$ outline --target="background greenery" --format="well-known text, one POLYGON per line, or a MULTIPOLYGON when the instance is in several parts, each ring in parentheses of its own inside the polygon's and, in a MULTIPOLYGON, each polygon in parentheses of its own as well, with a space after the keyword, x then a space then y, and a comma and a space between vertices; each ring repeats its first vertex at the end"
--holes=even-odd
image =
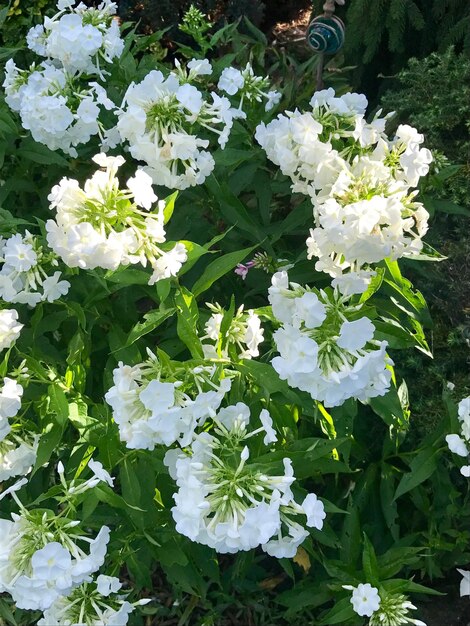
MULTIPOLYGON (((273 168, 250 138, 258 120, 251 118, 252 128, 237 124, 229 148, 217 155, 217 168, 205 185, 181 193, 169 229, 169 238, 189 239, 206 249, 177 285, 162 282, 155 290, 125 271, 106 282, 95 272, 94 284, 75 281, 72 301, 84 303, 83 307, 62 303, 62 311, 42 304, 32 313, 18 345, 28 359, 33 342, 36 360, 28 363, 42 375, 44 364, 53 361, 62 376, 69 371, 74 380, 76 412, 70 428, 54 420, 63 398, 55 392, 48 404, 39 394, 35 408, 45 424, 51 423, 51 434, 43 455, 66 449, 78 432, 83 450, 94 445, 112 468, 119 461, 121 492, 126 501, 147 511, 123 512, 103 496, 101 515, 119 529, 114 546, 116 560, 124 555, 128 566, 123 573, 137 589, 152 589, 160 602, 145 609, 156 624, 233 625, 328 624, 341 623, 341 607, 330 604, 341 585, 365 575, 387 580, 399 577, 404 589, 422 591, 418 581, 430 585, 470 559, 470 513, 468 484, 444 452, 443 436, 456 426, 455 404, 445 386, 447 379, 456 382, 455 399, 469 394, 470 241, 468 233, 470 66, 467 56, 468 2, 436 2, 426 11, 424 2, 351 0, 345 12, 349 40, 338 66, 355 70, 326 73, 326 84, 344 93, 351 85, 366 91, 372 102, 397 111, 396 121, 416 125, 437 157, 438 167, 420 191, 433 218, 429 242, 450 258, 445 263, 404 264, 404 272, 429 299, 431 315, 411 285, 399 272, 386 277, 403 292, 406 314, 393 313, 406 326, 409 311, 419 320, 414 339, 395 339, 396 363, 411 344, 426 350, 425 326, 435 361, 415 350, 399 371, 399 391, 386 407, 379 400, 366 407, 351 402, 323 416, 303 394, 294 394, 278 380, 268 380, 262 362, 250 372, 256 384, 284 403, 277 418, 285 421, 296 474, 330 503, 331 522, 327 532, 318 534, 319 550, 308 543, 296 562, 274 560, 257 553, 218 557, 203 547, 167 532, 172 489, 157 455, 141 452, 113 459, 113 449, 120 448, 109 414, 102 414, 98 401, 110 384, 112 369, 119 360, 140 359, 146 346, 158 344, 174 358, 190 356, 176 335, 175 326, 157 314, 171 305, 179 287, 193 289, 200 276, 209 277, 197 300, 223 301, 228 292, 247 307, 263 306, 270 277, 258 270, 242 281, 231 270, 252 250, 295 262, 291 280, 323 284, 305 258, 304 237, 312 214, 309 202, 291 194, 289 181, 273 168), (298 406, 298 429, 291 428, 292 405, 298 406), (341 453, 341 461, 330 462, 333 447, 341 453), (220 271, 214 275, 214 258, 223 259, 220 271), (162 506, 153 506, 156 485, 162 506), (209 253, 207 240, 220 237, 209 253), (399 72, 392 81, 378 76, 399 72), (116 309, 121 312, 121 324, 115 324, 116 309), (83 399, 93 408, 84 411, 83 399)), ((81 179, 90 174, 91 145, 72 161, 35 144, 0 100, 0 136, 2 235, 17 226, 40 227, 48 214, 46 191, 63 175, 81 179)), ((256 73, 271 75, 283 88, 285 108, 303 107, 311 95, 315 56, 301 61, 288 50, 272 46, 261 28, 266 15, 274 16, 273 3, 200 2, 220 23, 247 15, 250 19, 226 29, 208 53, 220 65, 253 63, 256 73)), ((142 32, 110 78, 117 95, 130 80, 140 80, 153 67, 195 43, 175 28, 188 2, 146 2, 141 10, 129 1, 119 5, 124 19, 139 17, 142 32)), ((15 1, 0 12, 3 62, 14 54, 19 65, 29 60, 22 43, 26 30, 51 8, 51 3, 15 1)), ((28 617, 2 601, 1 610, 6 623, 28 625, 28 617)), ((49 476, 41 470, 33 477, 33 489, 42 494, 49 476)), ((98 501, 87 505, 90 516, 98 501)))

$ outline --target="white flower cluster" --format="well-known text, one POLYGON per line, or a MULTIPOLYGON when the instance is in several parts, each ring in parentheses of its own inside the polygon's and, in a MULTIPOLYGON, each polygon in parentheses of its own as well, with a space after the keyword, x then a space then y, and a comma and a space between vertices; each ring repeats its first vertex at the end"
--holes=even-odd
POLYGON ((143 599, 133 604, 126 600, 126 594, 119 594, 122 585, 118 578, 100 574, 95 581, 86 581, 76 588, 67 596, 59 596, 44 613, 42 618, 37 622, 38 626, 66 626, 82 624, 89 626, 126 626, 129 616, 133 611, 136 605, 142 605, 147 603, 151 600, 143 599))
POLYGON ((153 70, 138 84, 130 83, 121 106, 117 128, 121 140, 128 142, 131 156, 146 163, 145 171, 152 176, 154 183, 170 188, 181 189, 200 184, 209 176, 215 165, 213 157, 207 149, 210 143, 208 136, 217 134, 219 146, 225 147, 235 117, 240 116, 240 112, 232 108, 228 99, 213 92, 208 100, 200 90, 189 82, 197 76, 209 74, 210 66, 208 62, 193 60, 188 63, 189 73, 185 74, 179 65, 176 72, 171 72, 165 77, 161 71, 153 70))
POLYGON ((16 234, 5 240, 0 238, 0 298, 9 303, 23 303, 33 307, 44 301, 52 302, 67 294, 70 286, 69 281, 61 280, 61 271, 55 271, 50 276, 49 271, 58 265, 55 255, 43 247, 40 239, 25 231, 24 235, 16 234))
POLYGON ((105 0, 96 8, 90 8, 81 3, 73 9, 74 1, 58 0, 59 13, 51 18, 45 18, 44 24, 33 27, 27 35, 27 42, 30 49, 47 59, 37 66, 33 64, 28 70, 20 70, 11 59, 6 63, 4 85, 6 96, 5 100, 11 109, 19 113, 23 127, 30 131, 35 141, 44 144, 52 150, 60 149, 71 156, 77 157, 76 145, 87 143, 94 135, 102 135, 104 130, 99 118, 101 112, 100 107, 110 111, 115 108, 104 87, 90 79, 96 73, 101 79, 106 72, 100 68, 100 62, 111 63, 122 54, 124 43, 120 36, 119 23, 113 18, 117 4, 105 0))
POLYGON ((107 96, 105 89, 96 82, 91 82, 85 85, 80 77, 44 61, 39 67, 32 66, 29 70, 20 70, 11 58, 5 66, 6 74, 3 84, 6 94, 6 101, 10 108, 20 114, 22 126, 30 131, 34 140, 45 145, 52 150, 60 149, 73 157, 77 156, 76 146, 86 143, 94 136, 102 132, 102 126, 99 120, 100 106, 108 110, 115 108, 107 96))
POLYGON ((281 379, 287 380, 289 385, 307 392, 316 400, 329 407, 342 405, 349 397, 363 401, 386 394, 390 386, 391 372, 386 368, 393 363, 386 355, 387 342, 378 342, 373 339, 375 327, 368 317, 360 317, 361 306, 347 306, 347 296, 339 296, 336 291, 330 293, 309 291, 294 283, 289 286, 287 271, 274 273, 269 291, 269 298, 274 316, 282 323, 282 327, 276 331, 273 336, 280 355, 271 360, 281 379))
POLYGON ((284 458, 284 474, 279 476, 268 475, 248 463, 249 450, 244 441, 263 432, 265 446, 278 440, 268 411, 262 410, 259 417, 261 425, 256 430, 246 431, 250 420, 250 409, 246 404, 240 403, 220 409, 217 415, 213 417, 216 429, 195 436, 192 443, 185 452, 170 449, 164 460, 179 488, 174 497, 175 505, 172 509, 177 531, 194 541, 211 547, 222 553, 231 553, 253 549, 259 546, 270 555, 280 558, 292 558, 309 533, 299 521, 299 516, 306 517, 305 526, 321 529, 325 515, 323 504, 313 493, 307 495, 300 505, 295 500, 290 487, 295 480, 290 459, 284 458))
POLYGON ((343 293, 360 293, 365 290, 372 274, 370 266, 386 258, 397 259, 401 257, 419 254, 422 248, 421 237, 426 233, 428 212, 414 199, 419 178, 427 174, 432 157, 430 151, 420 147, 424 139, 413 127, 400 125, 393 140, 389 140, 384 131, 387 118, 377 116, 369 123, 365 121, 366 97, 351 92, 336 98, 332 89, 316 92, 310 102, 312 110, 304 113, 297 110, 279 116, 267 125, 261 122, 256 131, 256 138, 271 161, 280 166, 282 172, 293 180, 293 191, 309 195, 312 201, 315 224, 307 240, 308 258, 317 257, 316 270, 329 273, 343 293))
POLYGON ((450 434, 446 436, 446 441, 451 452, 469 460, 469 464, 460 468, 460 471, 463 476, 470 478, 470 396, 460 401, 458 407, 458 417, 461 424, 461 435, 455 434, 450 434))
POLYGON ((402 626, 406 625, 425 626, 427 625, 420 620, 409 617, 409 609, 416 610, 416 607, 401 594, 387 593, 379 590, 368 583, 364 583, 354 587, 350 585, 343 585, 343 589, 352 590, 351 603, 355 612, 360 616, 365 616, 370 617, 369 626, 402 626))
POLYGON ((9 348, 19 336, 24 324, 18 323, 18 312, 14 309, 0 309, 0 351, 9 348))
POLYGON ((35 462, 39 440, 39 436, 18 436, 16 430, 12 430, 9 418, 15 417, 21 408, 21 400, 24 388, 13 379, 5 376, 0 393, 0 481, 4 481, 10 478, 28 473, 35 462))
POLYGON ((12 514, 12 521, 0 520, 1 533, 0 544, 0 590, 11 595, 18 608, 46 610, 61 596, 68 595, 74 587, 89 579, 90 574, 98 570, 104 562, 109 535, 109 528, 103 526, 95 539, 89 539, 78 530, 79 522, 55 516, 50 512, 21 510, 20 515, 12 514), (88 545, 88 555, 80 545, 84 543, 88 545))
POLYGON ((121 440, 125 442, 128 448, 153 450, 157 444, 171 445, 177 441, 183 446, 188 445, 192 440, 196 427, 214 415, 231 386, 231 378, 224 378, 219 383, 213 382, 217 367, 177 367, 176 362, 174 369, 168 370, 152 355, 148 361, 131 367, 120 363, 113 373, 114 385, 105 395, 106 402, 112 407, 114 420, 118 425, 121 440))
POLYGON ((280 100, 282 96, 280 92, 273 90, 269 90, 270 80, 266 77, 259 77, 254 74, 251 64, 247 63, 246 67, 242 70, 232 67, 225 68, 222 72, 217 85, 220 90, 232 96, 236 94, 240 95, 239 111, 243 111, 243 105, 245 100, 249 102, 260 102, 266 99, 265 106, 265 111, 270 111, 280 100))
POLYGON ((263 340, 264 334, 259 316, 251 309, 245 312, 242 304, 230 320, 230 326, 221 335, 221 327, 226 311, 218 304, 206 303, 213 313, 205 325, 205 335, 201 339, 205 358, 209 359, 228 358, 233 346, 239 359, 248 359, 259 356, 259 345, 263 340))
POLYGON ((57 4, 59 12, 51 18, 45 18, 44 25, 39 25, 30 29, 27 36, 27 43, 29 48, 40 56, 59 63, 70 73, 80 72, 93 73, 100 73, 100 62, 110 63, 121 56, 124 47, 124 43, 120 36, 119 23, 112 17, 116 14, 117 4, 109 0, 104 0, 96 8, 88 7, 81 2, 74 8, 75 1, 71 0, 59 0, 57 4))
POLYGON ((12 520, 0 519, 0 592, 6 592, 11 595, 18 608, 47 611, 63 596, 67 596, 82 583, 91 581, 91 575, 103 565, 110 536, 110 529, 103 525, 94 539, 89 538, 80 527, 80 521, 70 518, 68 514, 76 509, 71 504, 73 498, 96 486, 102 480, 112 486, 113 480, 100 463, 90 460, 88 464, 93 473, 92 477, 84 481, 73 481, 67 485, 63 464, 59 462, 58 469, 63 496, 55 496, 59 501, 66 504, 58 515, 47 509, 27 509, 15 493, 27 483, 25 477, 1 493, 0 500, 10 493, 19 508, 19 514, 11 513, 12 520))
POLYGON ((167 252, 157 245, 165 242, 164 217, 165 201, 159 201, 153 191, 151 178, 143 171, 137 170, 135 176, 127 181, 127 189, 119 189, 119 181, 116 174, 119 167, 125 162, 123 156, 111 157, 101 153, 93 157, 94 162, 103 167, 106 171, 98 170, 81 188, 77 180, 64 178, 52 190, 49 196, 50 208, 57 211, 56 220, 48 220, 46 224, 48 245, 70 267, 93 269, 97 267, 114 270, 121 266, 140 263, 145 267, 148 263, 153 271, 148 284, 152 284, 161 279, 176 275, 188 256, 185 246, 179 242, 167 252), (156 202, 156 210, 152 212, 151 207, 156 202))

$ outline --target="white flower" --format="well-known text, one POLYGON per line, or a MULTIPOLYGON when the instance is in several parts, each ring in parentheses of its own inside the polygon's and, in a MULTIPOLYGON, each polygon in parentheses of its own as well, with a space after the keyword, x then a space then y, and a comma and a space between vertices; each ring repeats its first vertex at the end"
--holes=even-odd
POLYGON ((11 378, 5 377, 3 386, 0 392, 0 418, 7 418, 14 417, 18 412, 21 406, 21 400, 23 393, 23 387, 11 378))
POLYGON ((195 76, 210 75, 212 72, 212 68, 210 62, 206 59, 198 59, 192 58, 187 64, 187 66, 195 76))
POLYGON ((314 93, 309 103, 312 109, 324 106, 328 103, 329 100, 335 96, 335 91, 331 87, 327 89, 321 90, 314 93))
POLYGON ((264 333, 261 324, 260 318, 252 309, 245 313, 242 304, 233 316, 230 322, 230 326, 226 329, 224 337, 220 336, 222 321, 226 312, 219 304, 206 303, 213 313, 206 323, 204 329, 206 334, 201 337, 202 341, 209 339, 214 345, 203 343, 203 349, 207 359, 229 358, 229 352, 232 353, 232 345, 236 348, 239 358, 244 359, 249 359, 259 355, 259 344, 263 341, 264 333), (223 339, 225 344, 224 350, 221 348, 219 340, 223 339))
MULTIPOLYGON (((38 515, 21 508, 19 514, 12 514, 12 521, 1 520, 2 532, 2 566, 0 570, 0 589, 9 592, 19 609, 46 610, 61 596, 69 593, 73 587, 89 579, 90 574, 97 570, 103 563, 109 538, 109 528, 103 526, 95 539, 86 538, 78 527, 79 522, 62 517, 58 519, 51 512, 38 515), (78 545, 89 544, 89 555, 78 545)), ((27 481, 23 479, 0 494, 0 498, 21 488, 27 481)))
POLYGON ((15 340, 19 337, 21 329, 23 328, 23 324, 18 323, 18 314, 16 310, 12 309, 4 309, 0 311, 0 350, 10 347, 15 340))
POLYGON ((163 252, 156 262, 152 265, 153 273, 148 283, 151 285, 160 280, 172 276, 176 276, 182 265, 187 259, 187 250, 183 243, 178 243, 168 252, 163 252))
POLYGON ((343 587, 352 591, 351 602, 354 610, 358 615, 371 617, 375 611, 379 609, 381 601, 377 588, 373 587, 368 583, 364 584, 360 584, 356 587, 345 585, 343 587))
POLYGON ((465 441, 457 434, 450 434, 445 437, 448 446, 450 451, 460 456, 465 457, 469 456, 469 450, 466 445, 465 441))
POLYGON ((30 243, 24 242, 20 234, 16 234, 9 238, 4 245, 2 253, 5 263, 18 272, 26 272, 36 265, 37 261, 37 256, 30 243))
POLYGON ((293 558, 296 554, 299 546, 308 536, 308 532, 298 524, 293 523, 289 525, 288 534, 284 536, 280 533, 262 546, 263 551, 264 551, 271 556, 278 558, 293 558))
MULTIPOLYGON (((0 500, 1 500, 11 493, 15 492, 19 490, 25 485, 29 482, 26 478, 22 478, 12 485, 0 493, 0 500)), ((5 519, 1 521, 5 522, 5 519)))
POLYGON ((315 494, 311 493, 306 496, 306 497, 301 506, 307 516, 307 526, 317 528, 315 529, 321 530, 323 527, 323 521, 326 516, 323 503, 319 500, 315 494))
POLYGON ((244 85, 245 81, 241 72, 237 69, 232 67, 228 67, 223 70, 219 79, 218 84, 218 88, 230 95, 235 95, 244 85))
POLYGON ((52 542, 47 544, 44 548, 35 551, 32 556, 31 561, 33 576, 40 580, 50 581, 51 582, 66 575, 70 569, 72 564, 72 559, 69 551, 63 547, 59 542, 52 542))
POLYGON ((103 596, 108 597, 111 593, 115 593, 121 589, 122 585, 118 578, 110 576, 104 575, 99 575, 96 580, 97 591, 103 596))
POLYGON ((158 380, 151 380, 145 388, 139 395, 139 398, 145 408, 152 412, 157 413, 161 411, 166 411, 175 405, 175 385, 172 383, 162 382, 158 380))
POLYGON ((134 177, 129 178, 126 184, 128 188, 132 193, 136 204, 148 210, 150 210, 153 203, 157 202, 158 198, 153 191, 152 184, 152 180, 150 176, 142 170, 138 169, 136 172, 134 177))
POLYGON ((222 408, 218 411, 217 418, 217 422, 223 425, 228 430, 245 429, 250 420, 250 410, 248 406, 242 402, 238 402, 236 405, 232 405, 228 407, 222 408))
POLYGON ((47 51, 45 43, 45 31, 43 25, 36 25, 29 30, 26 37, 27 44, 30 49, 36 53, 41 56, 47 56, 47 51))
POLYGON ((277 441, 277 437, 276 432, 273 427, 273 421, 268 411, 263 408, 260 413, 260 419, 263 428, 266 433, 263 440, 264 445, 268 445, 277 441))
POLYGON ((44 279, 42 286, 43 290, 43 299, 49 302, 52 302, 58 299, 62 296, 67 294, 71 284, 67 281, 60 281, 61 272, 57 271, 53 275, 48 277, 44 279))
POLYGON ((289 287, 287 273, 275 274, 269 293, 269 299, 272 305, 274 315, 284 325, 273 333, 273 337, 279 354, 271 362, 281 379, 286 380, 290 386, 298 388, 309 393, 311 397, 324 403, 328 407, 341 405, 347 398, 356 398, 362 401, 385 394, 390 386, 391 372, 386 368, 391 362, 386 353, 387 342, 372 342, 374 327, 368 318, 351 321, 346 318, 350 315, 356 317, 360 307, 347 305, 348 298, 340 295, 337 291, 329 294, 323 291, 313 293, 294 283, 289 287))
POLYGON ((72 8, 75 3, 75 0, 58 0, 57 3, 57 8, 61 11, 71 8, 72 8))
POLYGON ((203 98, 201 92, 195 87, 187 83, 180 86, 177 90, 175 95, 178 101, 187 109, 193 114, 198 115, 203 105, 203 98))
POLYGON ((345 321, 340 328, 340 334, 337 343, 340 347, 353 352, 362 349, 373 337, 375 330, 374 326, 370 319, 364 317, 357 320, 351 321, 345 321))
POLYGON ((267 93, 267 101, 265 105, 265 111, 269 111, 281 101, 282 95, 279 91, 272 90, 267 93))
POLYGON ((458 408, 458 417, 461 424, 461 431, 463 436, 466 440, 470 442, 470 397, 462 399, 459 403, 458 408))
POLYGON ((326 317, 326 309, 324 304, 320 302, 317 295, 312 292, 305 292, 302 296, 295 298, 294 302, 295 310, 293 317, 296 323, 304 322, 306 328, 316 328, 322 324, 326 317))
POLYGON ((249 310, 245 323, 246 323, 246 329, 243 337, 243 341, 246 345, 247 349, 243 354, 242 358, 249 358, 259 356, 259 351, 258 347, 264 338, 264 332, 261 326, 261 322, 260 318, 253 310, 249 310))
POLYGON ((457 570, 462 576, 463 577, 460 583, 460 596, 462 597, 467 595, 470 596, 470 571, 462 570, 461 569, 457 569, 457 570))
POLYGON ((39 436, 35 436, 32 440, 22 440, 17 436, 12 434, 5 439, 3 439, 0 454, 0 481, 4 481, 16 476, 25 475, 29 472, 36 461, 39 436))
POLYGON ((114 480, 109 473, 105 470, 100 462, 89 459, 88 466, 92 471, 94 475, 99 481, 106 482, 110 487, 114 487, 114 480))

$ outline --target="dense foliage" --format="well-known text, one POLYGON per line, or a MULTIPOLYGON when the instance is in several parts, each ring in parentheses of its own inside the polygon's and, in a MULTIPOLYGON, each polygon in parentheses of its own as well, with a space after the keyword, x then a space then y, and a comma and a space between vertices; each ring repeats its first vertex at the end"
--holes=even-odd
POLYGON ((201 625, 305 623, 315 625, 420 624, 408 594, 433 592, 428 581, 469 562, 469 491, 470 403, 444 385, 442 413, 434 429, 421 438, 413 436, 407 385, 394 368, 412 349, 431 357, 426 332, 432 324, 426 302, 401 271, 403 264, 433 263, 442 257, 424 242, 429 216, 419 191, 434 159, 421 134, 404 120, 392 133, 386 132, 387 115, 367 116, 367 98, 337 86, 313 94, 310 86, 312 63, 292 64, 287 56, 268 49, 265 36, 246 20, 241 34, 234 23, 216 31, 199 10, 188 10, 179 26, 186 39, 174 44, 174 59, 166 60, 159 45, 163 32, 138 37, 128 25, 120 33, 113 3, 107 0, 94 9, 61 0, 49 18, 25 33, 27 44, 0 49, 5 65, 0 115, 1 175, 0 341, 3 380, 0 395, 1 528, 0 613, 7 624, 73 625, 172 623, 201 625))

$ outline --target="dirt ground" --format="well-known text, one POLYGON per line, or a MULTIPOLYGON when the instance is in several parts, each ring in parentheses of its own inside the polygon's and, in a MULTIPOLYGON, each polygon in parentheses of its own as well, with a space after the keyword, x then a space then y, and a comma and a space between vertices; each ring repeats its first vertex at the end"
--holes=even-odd
POLYGON ((420 602, 416 602, 419 610, 412 616, 420 619, 425 622, 427 626, 470 626, 470 597, 467 596, 460 598, 458 594, 458 585, 453 584, 452 587, 445 587, 438 589, 447 595, 443 596, 430 596, 420 602))

